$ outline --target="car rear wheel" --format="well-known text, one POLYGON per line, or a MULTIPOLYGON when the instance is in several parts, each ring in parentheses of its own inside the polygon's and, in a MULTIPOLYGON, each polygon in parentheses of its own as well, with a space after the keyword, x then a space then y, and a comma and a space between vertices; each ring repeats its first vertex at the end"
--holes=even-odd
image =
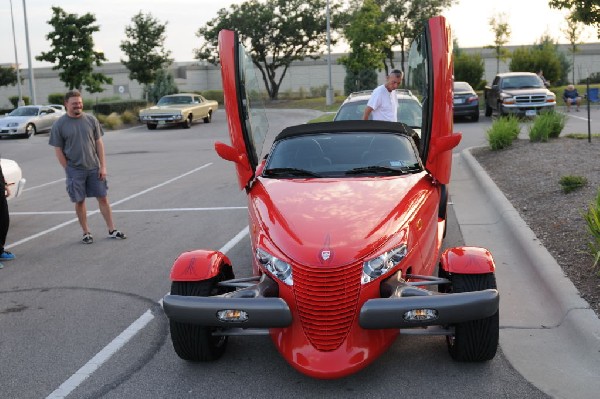
MULTIPOLYGON (((178 356, 182 359, 190 361, 212 361, 221 357, 225 350, 227 345, 228 337, 215 335, 211 334, 218 328, 205 327, 197 325, 177 322, 170 320, 170 327, 171 337, 174 349, 178 356)), ((209 296, 217 294, 217 284, 221 279, 219 276, 209 280, 193 282, 172 282, 171 295, 192 296, 209 296)))
POLYGON ((150 130, 155 130, 157 128, 157 124, 151 123, 147 123, 147 129, 150 130))
MULTIPOLYGON (((478 362, 491 360, 496 354, 499 338, 499 310, 493 315, 483 319, 456 324, 454 335, 447 336, 447 343, 449 352, 452 358, 457 361, 478 362)), ((479 291, 487 289, 496 289, 496 284, 495 275, 492 273, 468 275, 469 274, 453 274, 439 273, 448 276, 452 283, 448 290, 454 293, 479 291)))
POLYGON ((182 124, 182 127, 186 129, 189 129, 192 125, 192 117, 193 116, 189 115, 182 124))
POLYGON ((25 129, 25 134, 22 136, 25 138, 29 138, 34 135, 36 134, 36 130, 35 125, 34 125, 30 123, 30 124, 27 125, 25 129))
POLYGON ((478 122, 479 118, 479 111, 478 113, 474 113, 471 118, 472 121, 474 122, 478 122))
POLYGON ((204 123, 210 123, 212 119, 212 111, 209 111, 208 115, 207 116, 203 118, 204 123))

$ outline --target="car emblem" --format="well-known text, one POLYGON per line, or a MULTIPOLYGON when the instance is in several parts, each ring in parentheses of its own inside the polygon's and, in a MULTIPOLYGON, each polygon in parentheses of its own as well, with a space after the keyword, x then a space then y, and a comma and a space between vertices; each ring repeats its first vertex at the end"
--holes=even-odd
POLYGON ((332 251, 327 250, 323 250, 321 253, 321 258, 325 261, 326 261, 330 258, 331 252, 332 251))

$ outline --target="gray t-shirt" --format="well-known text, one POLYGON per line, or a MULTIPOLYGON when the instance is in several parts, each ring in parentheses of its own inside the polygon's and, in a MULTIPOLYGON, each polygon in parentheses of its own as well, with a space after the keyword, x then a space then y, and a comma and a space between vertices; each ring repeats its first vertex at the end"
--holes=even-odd
POLYGON ((100 167, 100 162, 96 150, 96 141, 101 138, 104 133, 96 117, 95 116, 84 113, 78 118, 72 118, 66 114, 60 117, 53 125, 50 134, 49 144, 53 146, 62 148, 64 154, 67 160, 67 164, 73 168, 90 170, 100 167))

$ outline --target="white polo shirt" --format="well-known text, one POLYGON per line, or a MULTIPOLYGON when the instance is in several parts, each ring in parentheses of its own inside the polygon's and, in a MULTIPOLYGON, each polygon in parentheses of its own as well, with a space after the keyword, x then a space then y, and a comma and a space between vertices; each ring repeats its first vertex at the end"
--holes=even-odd
POLYGON ((367 104, 369 106, 374 110, 371 113, 373 120, 377 120, 397 122, 397 112, 398 102, 396 90, 388 91, 385 85, 379 85, 373 92, 367 104))

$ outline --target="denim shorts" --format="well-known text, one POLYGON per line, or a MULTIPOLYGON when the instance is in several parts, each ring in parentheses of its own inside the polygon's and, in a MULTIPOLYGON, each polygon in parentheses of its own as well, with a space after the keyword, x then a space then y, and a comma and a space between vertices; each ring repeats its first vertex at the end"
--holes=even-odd
POLYGON ((69 196, 72 202, 82 202, 87 197, 106 197, 108 188, 107 181, 99 179, 99 170, 98 168, 90 170, 78 169, 68 166, 66 167, 66 188, 69 196))

